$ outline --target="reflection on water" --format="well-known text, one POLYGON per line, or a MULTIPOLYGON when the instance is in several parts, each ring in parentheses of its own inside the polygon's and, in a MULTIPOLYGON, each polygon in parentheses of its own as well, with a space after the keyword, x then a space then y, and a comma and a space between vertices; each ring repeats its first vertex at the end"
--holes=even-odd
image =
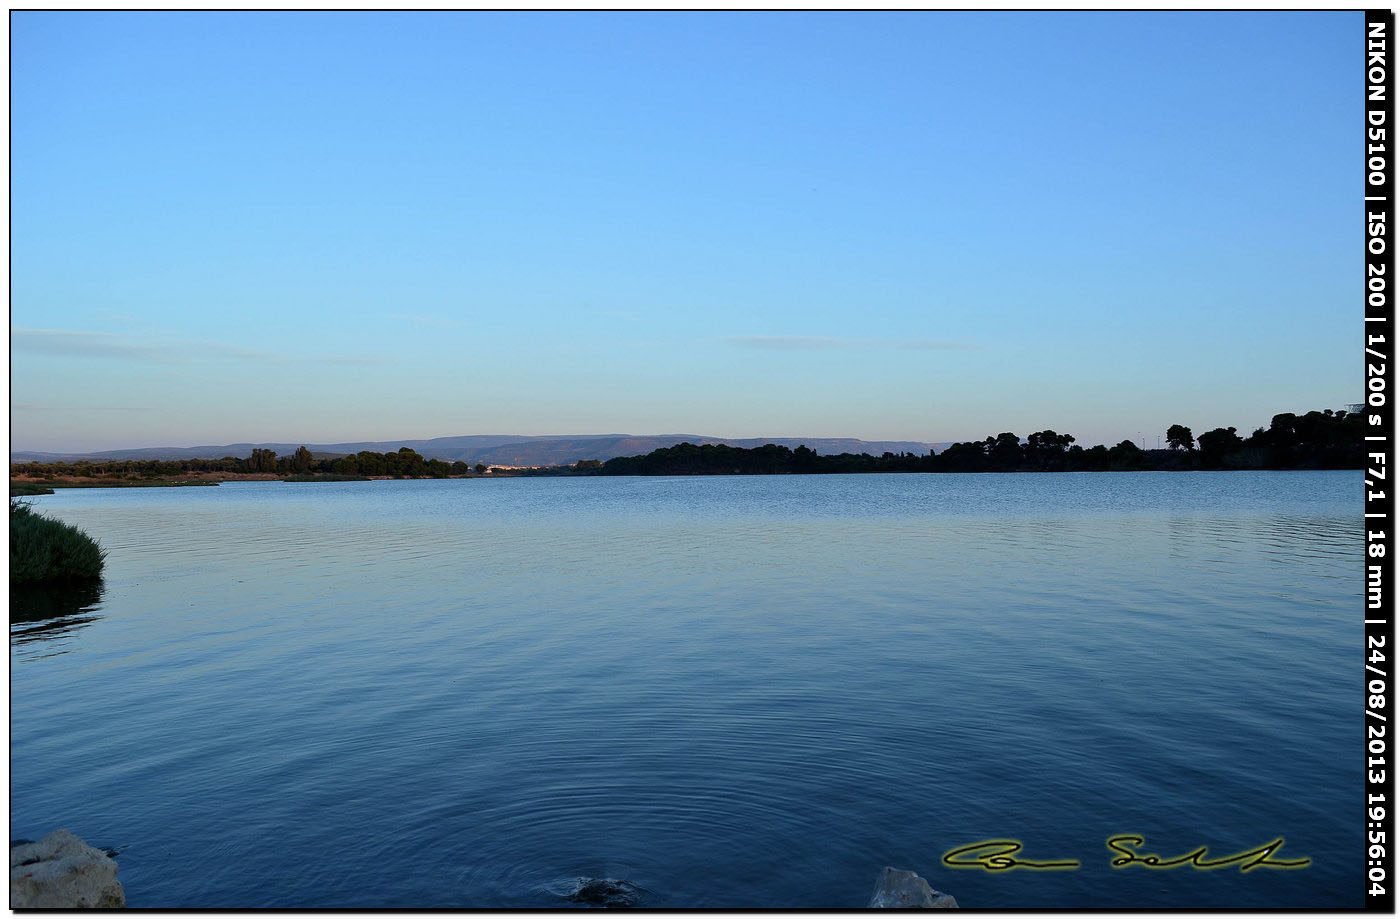
POLYGON ((557 907, 559 878, 616 877, 648 889, 647 906, 848 907, 864 905, 880 866, 911 868, 973 907, 1360 907, 1362 896, 1356 650, 1362 612, 1360 474, 1238 472, 467 480, 317 484, 247 483, 204 489, 78 489, 47 497, 44 510, 95 535, 110 551, 102 597, 24 602, 41 617, 11 627, 39 631, 11 643, 11 832, 35 838, 61 822, 87 838, 131 842, 121 868, 130 904, 142 907, 557 907), (1107 836, 1143 834, 1156 852, 1241 851, 1284 835, 1289 855, 1313 858, 1306 871, 1119 871, 1107 865, 1107 836), (941 852, 987 838, 1021 838, 1030 856, 1082 858, 1079 871, 958 872, 940 865, 941 852))
POLYGON ((103 582, 98 579, 91 581, 65 582, 42 584, 11 585, 10 596, 11 645, 18 656, 45 656, 70 651, 74 633, 101 618, 97 613, 103 594, 103 582), (43 647, 19 650, 23 645, 43 641, 43 647))

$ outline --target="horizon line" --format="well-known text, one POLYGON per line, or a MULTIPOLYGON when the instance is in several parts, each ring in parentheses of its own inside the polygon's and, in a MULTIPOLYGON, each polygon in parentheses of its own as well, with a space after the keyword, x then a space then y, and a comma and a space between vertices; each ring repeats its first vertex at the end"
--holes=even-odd
POLYGON ((724 440, 759 440, 767 438, 778 440, 845 440, 866 443, 910 443, 934 445, 958 442, 953 440, 928 440, 905 437, 862 437, 850 435, 788 434, 738 435, 719 435, 696 433, 669 432, 650 434, 612 432, 588 434, 544 434, 494 433, 437 435, 431 437, 367 438, 355 440, 325 441, 298 440, 294 438, 281 440, 237 440, 224 443, 201 443, 185 445, 168 444, 80 449, 44 449, 11 447, 10 454, 27 453, 61 455, 75 455, 132 450, 185 450, 212 447, 291 445, 326 447, 363 443, 390 444, 441 440, 465 437, 516 437, 528 439, 600 439, 616 437, 625 438, 665 438, 670 437, 724 440))

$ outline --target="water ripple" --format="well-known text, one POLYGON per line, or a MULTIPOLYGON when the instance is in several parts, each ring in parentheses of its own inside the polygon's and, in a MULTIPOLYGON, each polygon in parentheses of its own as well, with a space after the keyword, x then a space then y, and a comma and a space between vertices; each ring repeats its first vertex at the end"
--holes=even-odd
POLYGON ((1227 473, 371 482, 329 490, 250 482, 212 489, 78 490, 41 498, 45 510, 94 533, 109 551, 108 579, 96 598, 36 597, 12 623, 12 825, 17 836, 42 833, 58 820, 87 836, 128 843, 121 870, 132 905, 182 907, 554 906, 576 876, 623 877, 646 888, 653 906, 860 906, 880 865, 911 867, 974 906, 1359 906, 1352 813, 1360 765, 1350 754, 1361 529, 1354 473, 1227 473), (1253 845, 1279 834, 1316 861, 1307 872, 1193 877, 1108 872, 1096 859, 1111 832, 1144 832, 1164 846, 1253 845), (1004 834, 1088 858, 1085 869, 1009 880, 941 869, 937 856, 952 845, 1004 834))

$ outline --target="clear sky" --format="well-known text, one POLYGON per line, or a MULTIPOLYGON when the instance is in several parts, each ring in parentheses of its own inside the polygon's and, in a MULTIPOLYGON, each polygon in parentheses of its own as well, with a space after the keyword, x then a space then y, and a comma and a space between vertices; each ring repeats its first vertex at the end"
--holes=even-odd
POLYGON ((96 13, 12 13, 12 447, 54 451, 249 441, 336 441, 504 432, 847 436, 945 441, 1054 428, 1089 444, 1159 436, 1170 423, 1249 430, 1275 415, 1360 401, 1361 13, 806 13, 660 14, 96 13))

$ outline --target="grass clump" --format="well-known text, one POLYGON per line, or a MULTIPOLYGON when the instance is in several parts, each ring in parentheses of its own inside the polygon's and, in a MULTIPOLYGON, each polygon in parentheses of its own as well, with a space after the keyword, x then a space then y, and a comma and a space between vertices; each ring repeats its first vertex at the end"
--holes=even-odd
POLYGON ((40 514, 24 502, 10 501, 10 579, 12 584, 25 584, 96 579, 101 575, 106 553, 90 536, 73 526, 40 514))
POLYGON ((53 488, 46 486, 32 483, 18 482, 11 480, 10 487, 10 493, 12 497, 17 496, 27 496, 46 495, 54 493, 53 488))

